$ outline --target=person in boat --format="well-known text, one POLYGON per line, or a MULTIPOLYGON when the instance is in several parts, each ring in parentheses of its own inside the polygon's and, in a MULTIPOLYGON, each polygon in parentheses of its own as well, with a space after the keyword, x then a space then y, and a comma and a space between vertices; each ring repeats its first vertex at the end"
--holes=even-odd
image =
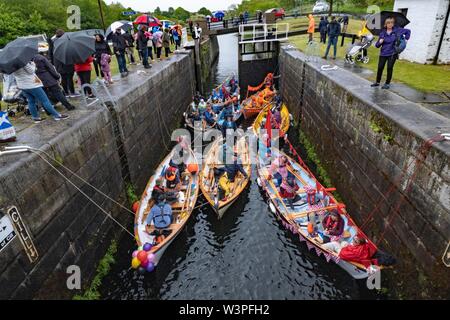
POLYGON ((275 181, 275 186, 278 187, 281 185, 283 179, 286 179, 288 175, 288 170, 287 168, 289 164, 289 161, 285 155, 282 155, 273 161, 271 166, 269 170, 269 175, 268 179, 272 179, 272 177, 275 181))
POLYGON ((230 94, 225 86, 226 85, 222 85, 221 92, 222 90, 223 99, 225 99, 225 100, 230 98, 230 94))
POLYGON ((177 200, 178 198, 178 194, 181 188, 181 181, 178 173, 177 172, 177 168, 169 166, 166 170, 165 172, 165 176, 166 184, 164 191, 165 191, 165 199, 169 202, 173 202, 177 200))
POLYGON ((213 97, 212 104, 212 108, 214 112, 214 113, 219 114, 221 111, 223 107, 223 106, 222 102, 221 104, 218 97, 213 97))
POLYGON ((166 229, 172 224, 173 220, 173 215, 171 206, 165 201, 163 200, 154 205, 150 211, 147 217, 146 223, 149 225, 153 224, 156 229, 166 229))
POLYGON ((248 175, 245 170, 243 166, 238 160, 238 154, 234 152, 233 157, 233 163, 225 165, 225 171, 227 175, 229 182, 233 183, 238 172, 239 172, 246 178, 248 178, 248 175))
POLYGON ((212 126, 213 126, 216 120, 215 119, 215 113, 213 112, 211 104, 208 104, 205 111, 203 113, 203 117, 207 125, 212 126))
POLYGON ((288 173, 287 178, 282 180, 282 182, 279 189, 280 196, 284 199, 286 199, 288 203, 292 210, 294 210, 294 203, 295 203, 301 199, 297 192, 299 189, 299 187, 295 180, 295 177, 290 173, 288 173))
POLYGON ((324 235, 330 237, 337 237, 341 236, 344 230, 344 226, 345 222, 344 221, 340 215, 337 210, 331 210, 333 211, 327 213, 324 217, 322 221, 322 225, 324 230, 324 235))
POLYGON ((173 168, 176 168, 176 173, 179 179, 181 179, 182 172, 183 173, 186 169, 186 165, 182 162, 178 164, 177 163, 174 159, 171 159, 169 162, 169 166, 173 168))
POLYGON ((214 168, 215 179, 217 182, 218 193, 218 197, 220 201, 225 201, 230 194, 231 192, 231 183, 228 178, 226 171, 222 168, 216 168, 215 170, 214 168))
POLYGON ((221 129, 223 137, 225 137, 227 132, 227 130, 232 129, 230 130, 235 130, 238 128, 234 120, 233 122, 233 115, 228 113, 227 112, 225 119, 222 124, 221 127, 221 129))
POLYGON ((274 128, 275 128, 279 129, 282 123, 281 106, 282 105, 277 105, 273 108, 272 113, 273 116, 272 119, 274 122, 272 126, 274 128))
POLYGON ((161 177, 156 180, 155 185, 153 188, 151 198, 155 201, 153 202, 158 203, 165 200, 165 196, 164 181, 161 177))
POLYGON ((194 121, 198 121, 200 120, 200 116, 197 104, 196 103, 194 99, 189 106, 188 117, 192 119, 194 121))
POLYGON ((207 104, 203 98, 201 98, 199 103, 198 104, 198 109, 200 116, 202 116, 206 109, 207 105, 207 104))

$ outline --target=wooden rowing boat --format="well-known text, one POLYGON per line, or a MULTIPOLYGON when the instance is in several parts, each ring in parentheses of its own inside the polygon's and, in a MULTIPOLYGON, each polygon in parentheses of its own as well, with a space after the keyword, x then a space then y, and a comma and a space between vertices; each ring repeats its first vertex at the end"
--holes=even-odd
MULTIPOLYGON (((272 103, 264 108, 259 114, 255 120, 252 127, 254 133, 258 138, 259 134, 259 130, 261 129, 261 124, 266 120, 268 111, 272 108, 274 104, 272 103)), ((289 129, 290 125, 290 114, 288 109, 286 105, 284 103, 281 108, 281 125, 279 125, 279 128, 283 133, 287 133, 289 129)), ((275 128, 272 126, 273 129, 279 129, 275 128)))
MULTIPOLYGON (((196 173, 190 173, 186 171, 181 174, 182 186, 179 195, 179 200, 171 205, 173 212, 173 223, 166 230, 170 233, 160 242, 155 244, 155 236, 150 234, 155 230, 153 223, 147 227, 146 219, 151 209, 155 203, 151 197, 153 188, 158 177, 164 178, 165 169, 169 167, 169 163, 178 149, 175 147, 156 169, 155 173, 150 179, 141 198, 140 204, 135 216, 135 228, 134 226, 135 238, 139 247, 147 243, 153 244, 151 251, 155 256, 154 263, 156 266, 167 248, 173 241, 184 227, 192 213, 196 203, 199 191, 198 182, 199 184, 199 175, 196 173)), ((197 163, 194 153, 189 146, 189 160, 186 162, 192 164, 197 163)))
POLYGON ((214 174, 214 168, 219 168, 224 167, 222 150, 223 144, 223 139, 219 138, 214 141, 207 154, 200 175, 200 188, 207 201, 208 201, 220 219, 228 209, 236 200, 249 183, 251 174, 251 168, 248 142, 245 136, 236 141, 236 149, 245 171, 248 174, 246 179, 240 172, 236 175, 234 183, 231 183, 230 190, 232 191, 225 201, 218 198, 218 181, 216 181, 214 174))
POLYGON ((307 228, 308 218, 312 221, 316 218, 316 225, 319 231, 323 230, 321 222, 324 214, 330 210, 339 208, 339 212, 345 223, 344 232, 339 242, 344 241, 350 243, 355 235, 363 236, 369 242, 375 246, 356 225, 346 211, 344 205, 340 204, 331 194, 329 189, 325 189, 307 169, 281 151, 272 149, 272 156, 277 157, 283 154, 288 157, 290 164, 288 170, 294 175, 296 183, 299 187, 298 193, 302 198, 291 206, 280 196, 279 191, 272 180, 270 179, 269 172, 270 165, 266 157, 267 149, 264 144, 260 140, 257 166, 257 181, 267 197, 270 209, 277 217, 287 229, 298 235, 301 241, 305 241, 310 249, 315 248, 317 255, 323 254, 327 261, 331 260, 341 267, 356 279, 362 279, 368 277, 370 271, 362 264, 350 261, 340 259, 338 254, 325 248, 321 237, 317 235, 310 235, 307 228), (307 201, 306 192, 311 189, 318 190, 317 194, 317 198, 323 198, 315 201, 311 204, 307 201))

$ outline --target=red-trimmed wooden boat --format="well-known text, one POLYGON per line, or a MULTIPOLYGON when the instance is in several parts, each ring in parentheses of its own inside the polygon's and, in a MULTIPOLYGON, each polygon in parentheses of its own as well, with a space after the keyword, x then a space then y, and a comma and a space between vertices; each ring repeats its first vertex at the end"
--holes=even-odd
POLYGON ((268 165, 267 148, 260 139, 257 166, 258 184, 262 189, 267 197, 270 209, 282 223, 284 227, 300 237, 300 241, 305 242, 309 250, 314 249, 317 255, 324 255, 327 261, 332 261, 349 273, 354 279, 362 279, 367 277, 371 273, 383 267, 372 265, 366 266, 360 263, 351 261, 347 261, 339 257, 337 253, 324 247, 324 244, 319 233, 308 233, 308 226, 309 218, 312 221, 319 217, 315 224, 319 232, 323 231, 322 221, 321 217, 331 210, 336 209, 343 220, 345 224, 343 233, 340 239, 336 240, 340 243, 343 241, 350 243, 355 236, 362 237, 372 246, 376 249, 375 244, 359 229, 346 211, 344 205, 339 203, 330 192, 334 189, 327 189, 323 187, 305 165, 301 165, 293 159, 282 152, 273 148, 270 150, 274 159, 281 155, 285 155, 288 159, 290 163, 288 167, 289 172, 293 174, 296 182, 299 187, 298 193, 302 198, 291 206, 280 196, 279 191, 272 180, 269 175, 270 163, 268 165))

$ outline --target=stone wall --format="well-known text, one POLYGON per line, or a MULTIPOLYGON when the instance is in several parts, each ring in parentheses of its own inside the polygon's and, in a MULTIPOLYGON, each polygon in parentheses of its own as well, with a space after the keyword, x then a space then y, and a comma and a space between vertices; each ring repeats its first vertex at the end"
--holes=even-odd
POLYGON ((202 91, 205 95, 210 88, 210 84, 213 76, 213 70, 212 66, 214 65, 218 58, 219 54, 219 46, 217 36, 211 36, 204 40, 201 44, 200 51, 201 69, 202 87, 202 91))
POLYGON ((400 259, 399 264, 394 270, 400 274, 410 266, 418 267, 419 271, 412 274, 415 280, 408 279, 408 283, 414 286, 417 294, 426 291, 435 296, 448 296, 449 285, 441 280, 449 277, 450 269, 445 268, 441 260, 450 237, 450 172, 449 168, 450 142, 438 142, 433 145, 424 162, 414 174, 416 165, 410 166, 407 175, 401 176, 402 169, 417 160, 419 147, 429 138, 435 136, 441 128, 448 131, 450 124, 449 120, 404 99, 386 90, 374 89, 369 86, 370 82, 342 69, 334 71, 320 71, 321 61, 305 62, 305 55, 294 49, 284 47, 280 56, 281 90, 283 98, 297 121, 301 120, 300 128, 312 143, 339 194, 344 200, 350 213, 361 226, 370 212, 378 205, 380 210, 375 211, 374 220, 364 231, 376 240, 387 230, 381 245, 400 259), (422 273, 429 277, 429 281, 416 282, 422 273), (410 190, 405 190, 413 173, 414 177, 410 190), (393 184, 399 185, 391 193, 387 193, 393 184))
MULTIPOLYGON (((126 183, 130 182, 135 186, 138 194, 142 192, 149 177, 160 160, 167 154, 166 147, 170 147, 170 132, 178 127, 184 111, 192 97, 194 80, 193 55, 190 51, 172 56, 169 60, 155 64, 151 71, 135 73, 111 87, 112 96, 117 102, 112 113, 99 103, 72 112, 69 120, 57 123, 47 120, 43 123, 31 126, 20 133, 16 145, 29 145, 49 153, 87 181, 115 199, 128 206, 125 196, 126 183), (120 131, 119 139, 114 133, 114 126, 120 131)), ((0 253, 0 299, 54 298, 69 298, 75 293, 66 289, 66 266, 76 265, 80 266, 83 285, 88 284, 95 271, 99 258, 103 256, 111 240, 124 232, 104 214, 35 154, 19 154, 0 157, 0 208, 16 204, 41 256, 36 263, 30 264, 18 238, 0 253)), ((72 181, 130 230, 132 230, 132 215, 116 206, 57 165, 72 181)), ((125 234, 123 241, 135 241, 125 234)))

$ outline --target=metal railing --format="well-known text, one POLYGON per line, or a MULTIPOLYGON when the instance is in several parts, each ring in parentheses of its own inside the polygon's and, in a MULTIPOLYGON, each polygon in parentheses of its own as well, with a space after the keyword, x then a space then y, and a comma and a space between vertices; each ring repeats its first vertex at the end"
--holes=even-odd
POLYGON ((239 26, 239 44, 262 42, 275 41, 283 41, 288 39, 289 31, 289 23, 277 23, 275 24, 255 24, 249 25, 243 24, 239 26))

